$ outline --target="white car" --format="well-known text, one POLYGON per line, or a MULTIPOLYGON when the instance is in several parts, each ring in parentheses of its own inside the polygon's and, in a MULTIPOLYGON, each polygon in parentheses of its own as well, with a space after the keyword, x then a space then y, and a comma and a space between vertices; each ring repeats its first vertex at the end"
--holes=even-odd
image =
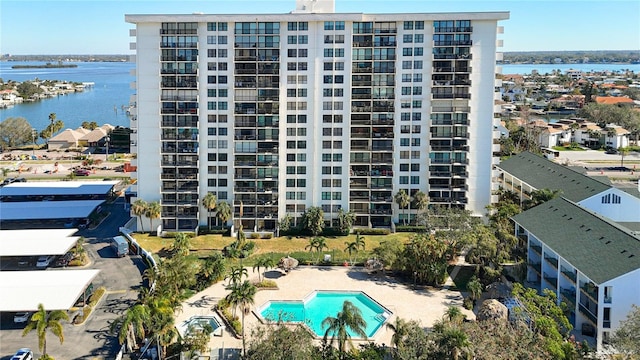
POLYGON ((29 320, 31 313, 29 312, 19 312, 14 315, 14 323, 25 323, 29 320))
POLYGON ((10 360, 33 360, 33 355, 32 351, 28 348, 20 348, 16 353, 10 360))
POLYGON ((55 256, 50 255, 48 256, 40 256, 37 261, 36 266, 36 268, 47 268, 51 263, 55 257, 55 256))

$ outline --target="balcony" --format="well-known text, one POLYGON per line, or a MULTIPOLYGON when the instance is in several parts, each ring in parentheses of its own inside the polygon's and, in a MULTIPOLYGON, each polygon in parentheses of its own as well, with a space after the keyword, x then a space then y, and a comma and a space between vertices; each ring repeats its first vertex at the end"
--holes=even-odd
POLYGON ((534 251, 540 255, 542 254, 542 247, 539 245, 532 245, 534 244, 530 245, 530 249, 534 250, 534 251))
POLYGON ((563 266, 561 266, 561 272, 565 277, 569 279, 574 283, 576 282, 577 275, 575 270, 573 271, 571 271, 567 269, 563 266))
POLYGON ((555 268, 557 269, 558 267, 558 259, 548 256, 545 255, 545 260, 555 268))
POLYGON ((540 274, 541 270, 540 271, 541 266, 541 262, 529 261, 528 266, 531 268, 539 274, 540 274))
POLYGON ((598 287, 596 286, 591 282, 587 283, 583 283, 583 284, 580 289, 582 290, 580 291, 586 294, 597 303, 598 301, 598 287))
POLYGON ((593 325, 597 326, 597 314, 593 314, 586 306, 581 303, 579 305, 579 312, 584 315, 585 315, 587 319, 591 321, 593 324, 593 325))
POLYGON ((575 307, 576 303, 576 293, 575 289, 571 288, 572 289, 562 288, 561 286, 560 290, 561 296, 573 307, 575 307))
POLYGON ((557 277, 553 274, 549 274, 545 272, 543 276, 546 282, 553 286, 553 288, 557 288, 557 277))

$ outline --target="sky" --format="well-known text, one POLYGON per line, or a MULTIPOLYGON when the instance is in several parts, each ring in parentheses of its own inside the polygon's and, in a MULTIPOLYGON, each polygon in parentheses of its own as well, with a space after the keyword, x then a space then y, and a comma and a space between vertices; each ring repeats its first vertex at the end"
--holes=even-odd
MULTIPOLYGON (((136 27, 124 21, 125 14, 188 14, 196 12, 226 14, 257 13, 287 13, 295 8, 295 0, 75 0, 0 0, 0 53, 16 55, 51 55, 74 54, 82 55, 123 54, 133 54, 134 50, 129 50, 129 43, 136 40, 129 36, 129 30, 136 27)), ((496 0, 492 1, 476 0, 336 0, 336 12, 396 13, 401 12, 445 12, 510 11, 510 19, 499 22, 505 31, 499 38, 504 40, 503 51, 624 50, 640 50, 640 0, 496 0)))

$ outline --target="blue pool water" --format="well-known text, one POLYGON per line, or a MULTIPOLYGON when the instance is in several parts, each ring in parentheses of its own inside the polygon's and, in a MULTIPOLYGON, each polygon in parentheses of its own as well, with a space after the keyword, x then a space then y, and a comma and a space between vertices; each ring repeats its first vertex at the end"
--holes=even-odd
MULTIPOLYGON (((390 315, 389 311, 384 308, 364 293, 357 292, 315 291, 301 301, 270 301, 263 305, 259 310, 260 315, 265 319, 271 321, 277 321, 305 323, 317 336, 322 337, 327 329, 322 327, 322 321, 329 316, 335 317, 342 309, 344 301, 349 301, 359 308, 366 323, 366 327, 365 332, 369 338, 373 336, 390 315)), ((358 336, 350 332, 351 337, 358 338, 358 336)))

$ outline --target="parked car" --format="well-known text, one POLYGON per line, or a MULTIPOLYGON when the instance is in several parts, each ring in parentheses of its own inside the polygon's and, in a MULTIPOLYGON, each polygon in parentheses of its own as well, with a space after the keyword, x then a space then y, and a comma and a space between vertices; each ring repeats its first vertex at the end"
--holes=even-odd
POLYGON ((60 267, 66 267, 73 258, 74 255, 73 254, 68 252, 62 256, 59 257, 56 261, 55 266, 60 267))
POLYGON ((31 313, 29 312, 19 312, 14 315, 14 320, 13 318, 14 323, 25 323, 30 319, 31 313))
POLYGON ((89 170, 85 169, 76 169, 74 172, 75 175, 78 176, 89 176, 91 172, 89 170))
POLYGON ((604 152, 607 154, 618 154, 618 150, 614 148, 609 148, 604 152))
POLYGON ((54 260, 55 256, 49 255, 45 256, 40 256, 37 261, 36 264, 36 268, 47 268, 51 263, 54 260))
POLYGON ((33 355, 32 351, 28 348, 21 348, 9 359, 12 360, 33 360, 33 355))

